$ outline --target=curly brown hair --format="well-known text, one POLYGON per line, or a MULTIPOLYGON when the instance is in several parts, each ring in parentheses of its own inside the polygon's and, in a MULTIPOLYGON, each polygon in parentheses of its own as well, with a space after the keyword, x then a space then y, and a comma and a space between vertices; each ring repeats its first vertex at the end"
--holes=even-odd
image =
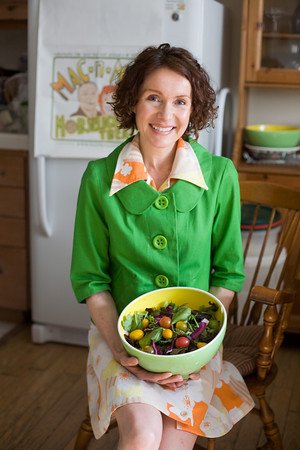
POLYGON ((116 84, 116 90, 113 96, 113 100, 112 107, 119 122, 119 128, 131 129, 133 133, 136 127, 135 116, 133 109, 138 102, 140 90, 145 78, 151 73, 156 70, 165 67, 170 69, 189 80, 192 91, 192 110, 188 127, 184 135, 189 135, 193 134, 197 140, 200 130, 213 125, 214 120, 217 116, 217 107, 215 106, 216 96, 215 92, 210 84, 209 75, 188 50, 178 47, 172 47, 167 42, 156 47, 154 46, 149 46, 136 56, 136 58, 127 65, 121 77, 116 84))

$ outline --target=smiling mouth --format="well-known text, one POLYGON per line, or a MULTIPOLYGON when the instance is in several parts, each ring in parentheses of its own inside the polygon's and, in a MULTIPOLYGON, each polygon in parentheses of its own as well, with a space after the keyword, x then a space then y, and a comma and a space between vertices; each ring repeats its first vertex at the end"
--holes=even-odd
POLYGON ((173 130, 176 127, 169 126, 171 127, 162 127, 156 126, 152 124, 150 124, 152 128, 156 131, 158 131, 163 133, 167 133, 173 130))

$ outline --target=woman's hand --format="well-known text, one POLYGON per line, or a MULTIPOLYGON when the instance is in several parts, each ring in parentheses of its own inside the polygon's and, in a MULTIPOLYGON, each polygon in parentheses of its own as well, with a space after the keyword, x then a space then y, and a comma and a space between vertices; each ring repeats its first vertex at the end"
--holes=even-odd
MULTIPOLYGON (((145 381, 151 382, 174 389, 179 388, 188 381, 180 375, 174 375, 168 372, 162 373, 158 373, 150 372, 142 368, 138 364, 138 359, 127 354, 123 346, 117 331, 117 324, 118 316, 114 302, 109 292, 105 291, 94 295, 86 300, 91 317, 98 328, 101 334, 106 341, 110 348, 116 361, 123 366, 138 378, 145 381)), ((198 374, 192 374, 188 377, 191 379, 198 379, 198 374)))
POLYGON ((162 373, 158 373, 150 372, 144 369, 138 365, 138 359, 134 357, 129 356, 125 350, 116 355, 114 355, 115 359, 124 367, 138 378, 144 381, 156 383, 162 386, 165 386, 171 388, 176 388, 182 386, 186 382, 181 375, 174 375, 168 372, 162 373))

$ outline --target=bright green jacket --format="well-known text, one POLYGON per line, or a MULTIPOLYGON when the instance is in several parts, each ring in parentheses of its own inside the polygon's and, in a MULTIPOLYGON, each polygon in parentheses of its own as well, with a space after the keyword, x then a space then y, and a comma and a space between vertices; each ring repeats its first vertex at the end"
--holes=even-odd
POLYGON ((201 167, 208 189, 207 191, 188 182, 179 180, 161 194, 143 181, 137 181, 109 197, 109 192, 118 156, 127 141, 112 152, 108 157, 90 162, 83 176, 79 194, 75 224, 71 274, 72 287, 79 302, 96 293, 107 290, 111 292, 119 312, 132 300, 142 294, 158 288, 170 286, 187 286, 208 290, 210 286, 220 286, 235 291, 241 291, 244 277, 240 225, 240 200, 237 173, 231 160, 212 155, 194 141, 190 140, 201 167))

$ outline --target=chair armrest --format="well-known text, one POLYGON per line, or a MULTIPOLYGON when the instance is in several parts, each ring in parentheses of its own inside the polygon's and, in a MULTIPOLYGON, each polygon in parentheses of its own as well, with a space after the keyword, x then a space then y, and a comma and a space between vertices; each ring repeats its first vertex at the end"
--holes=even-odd
POLYGON ((266 305, 263 316, 263 333, 259 345, 259 352, 256 362, 258 379, 264 380, 271 368, 275 354, 282 343, 284 331, 286 328, 289 315, 295 296, 295 292, 291 290, 279 290, 261 286, 254 286, 251 291, 250 295, 250 299, 255 302, 258 309, 262 308, 262 304, 266 305), (275 305, 283 305, 280 313, 278 315, 277 306, 275 305))
POLYGON ((258 303, 262 303, 268 305, 275 305, 279 304, 292 303, 294 300, 295 292, 291 290, 281 290, 273 289, 268 287, 260 286, 254 286, 251 290, 250 296, 250 300, 258 303))

